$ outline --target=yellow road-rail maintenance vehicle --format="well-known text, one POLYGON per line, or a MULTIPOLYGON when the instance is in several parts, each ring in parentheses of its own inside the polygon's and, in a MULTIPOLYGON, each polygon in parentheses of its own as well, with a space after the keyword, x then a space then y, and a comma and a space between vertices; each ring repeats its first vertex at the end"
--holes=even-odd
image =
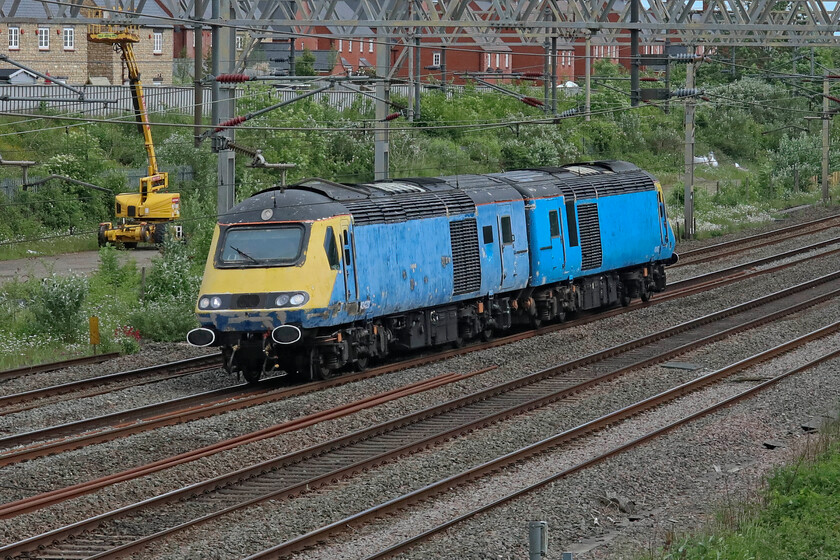
MULTIPOLYGON (((145 104, 139 69, 132 45, 140 40, 137 28, 132 26, 92 25, 88 29, 88 42, 112 45, 121 55, 127 69, 135 115, 139 129, 144 139, 148 162, 148 174, 140 179, 139 193, 122 193, 115 196, 115 216, 120 222, 115 224, 111 222, 100 223, 98 238, 99 247, 108 243, 119 244, 127 248, 135 248, 139 243, 162 244, 172 221, 180 217, 180 193, 166 192, 168 187, 168 174, 158 169, 148 116, 145 104)), ((174 228, 173 233, 180 238, 180 228, 174 228)))

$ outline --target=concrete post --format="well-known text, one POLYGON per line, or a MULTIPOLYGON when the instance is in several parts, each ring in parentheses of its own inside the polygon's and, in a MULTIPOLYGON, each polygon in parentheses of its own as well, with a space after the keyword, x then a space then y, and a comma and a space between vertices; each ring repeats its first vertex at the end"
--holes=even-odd
MULTIPOLYGON (((692 97, 687 97, 685 104, 685 173, 684 196, 685 239, 692 239, 695 233, 694 228, 694 203, 693 199, 694 169, 695 131, 695 105, 692 97)), ((686 88, 691 89, 695 87, 695 63, 692 61, 687 64, 686 77, 686 88)), ((694 47, 689 47, 689 53, 694 54, 694 47)))
POLYGON ((829 146, 830 139, 829 135, 831 119, 829 112, 829 83, 828 72, 824 74, 823 93, 822 137, 822 182, 821 187, 823 204, 827 204, 829 196, 829 146))
POLYGON ((586 34, 585 43, 585 121, 591 121, 590 112, 591 114, 591 67, 592 69, 591 60, 591 32, 586 34))
POLYGON ((375 111, 376 129, 375 133, 374 176, 375 180, 384 180, 388 178, 389 168, 389 123, 385 121, 389 108, 390 87, 386 81, 390 70, 390 45, 385 27, 379 27, 377 31, 378 46, 376 59, 376 72, 378 79, 375 88, 376 94, 375 111))

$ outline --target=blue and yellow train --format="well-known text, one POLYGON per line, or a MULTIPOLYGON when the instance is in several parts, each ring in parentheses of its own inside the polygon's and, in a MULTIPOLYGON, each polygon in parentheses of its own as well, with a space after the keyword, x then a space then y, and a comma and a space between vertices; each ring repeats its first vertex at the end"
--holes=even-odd
POLYGON ((187 341, 196 346, 220 346, 227 369, 253 382, 268 373, 286 372, 314 379, 327 379, 348 367, 363 369, 371 358, 382 358, 394 352, 485 338, 518 324, 537 326, 544 321, 563 320, 568 313, 648 299, 666 286, 665 266, 676 262, 674 235, 667 220, 661 186, 652 176, 626 161, 603 161, 490 174, 408 179, 349 185, 314 178, 286 188, 277 187, 257 193, 221 216, 211 246, 196 311, 201 327, 190 332, 187 341))

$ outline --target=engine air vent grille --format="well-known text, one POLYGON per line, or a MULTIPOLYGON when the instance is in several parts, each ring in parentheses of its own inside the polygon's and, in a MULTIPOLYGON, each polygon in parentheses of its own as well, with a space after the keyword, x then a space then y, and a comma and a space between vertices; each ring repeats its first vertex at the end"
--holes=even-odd
POLYGON ((436 193, 436 196, 440 198, 445 204, 450 216, 462 214, 473 214, 475 211, 475 203, 467 194, 460 190, 452 190, 450 191, 441 191, 436 193))
POLYGON ((475 213, 475 204, 465 193, 458 191, 439 191, 436 192, 410 193, 347 201, 343 202, 353 216, 356 225, 397 223, 411 220, 469 213, 475 213))
POLYGON ((476 219, 468 219, 450 222, 450 230, 452 253, 452 267, 454 283, 454 295, 468 294, 479 290, 481 286, 481 270, 476 219))
POLYGON ((578 212, 578 216, 581 248, 582 256, 582 270, 588 270, 600 268, 602 264, 602 255, 601 236, 597 204, 579 204, 577 208, 578 212))
POLYGON ((608 173, 569 178, 568 175, 561 175, 557 186, 567 198, 575 198, 576 200, 655 190, 654 180, 644 172, 638 171, 637 172, 615 173, 608 173))

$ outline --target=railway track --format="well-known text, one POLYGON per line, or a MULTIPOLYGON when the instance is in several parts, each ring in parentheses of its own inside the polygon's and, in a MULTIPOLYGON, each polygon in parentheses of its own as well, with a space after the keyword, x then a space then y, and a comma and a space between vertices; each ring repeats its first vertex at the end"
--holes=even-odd
MULTIPOLYGON (((840 323, 834 323, 776 348, 756 355, 644 400, 493 460, 438 481, 415 491, 373 506, 360 513, 346 517, 247 557, 246 560, 260 560, 285 557, 298 551, 329 543, 329 547, 347 549, 347 541, 352 539, 363 526, 380 523, 387 514, 405 515, 410 507, 424 501, 432 502, 448 492, 458 489, 468 492, 471 483, 543 453, 551 452, 566 444, 580 449, 598 432, 632 417, 664 405, 688 394, 697 391, 769 359, 840 330, 840 323)), ((690 412, 678 419, 638 437, 626 438, 624 443, 529 484, 497 497, 492 501, 458 514, 451 514, 444 522, 435 522, 424 528, 422 518, 411 524, 416 534, 389 545, 375 553, 362 556, 363 560, 381 560, 409 550, 463 522, 540 490, 555 482, 624 453, 690 422, 747 399, 789 377, 809 370, 826 362, 840 358, 840 350, 835 350, 740 392, 699 410, 690 412)), ((434 505, 427 503, 426 509, 434 509, 434 505)))
MULTIPOLYGON (((236 386, 92 418, 0 438, 0 466, 58 453, 155 429, 295 396, 453 357, 464 353, 478 351, 602 319, 644 306, 656 304, 766 274, 770 274, 814 259, 836 254, 839 250, 808 256, 801 260, 763 269, 757 269, 776 260, 794 257, 840 243, 840 237, 789 251, 776 256, 759 259, 674 283, 667 292, 647 303, 636 302, 627 309, 621 308, 585 315, 573 320, 499 338, 495 340, 428 356, 417 357, 371 369, 366 372, 342 376, 326 382, 312 383, 290 388, 279 387, 283 382, 282 378, 265 380, 259 387, 236 386)), ((134 372, 125 372, 113 375, 120 376, 129 375, 134 372)), ((220 365, 210 360, 211 368, 220 365)))
MULTIPOLYGON (((64 557, 83 558, 95 553, 107 557, 140 550, 151 542, 167 537, 185 528, 268 499, 279 500, 328 484, 340 478, 395 459, 406 454, 563 398, 628 371, 658 362, 733 334, 777 319, 840 295, 840 273, 836 273, 666 330, 576 361, 550 368, 523 378, 314 447, 173 492, 2 548, 0 554, 13 556, 44 547, 35 557, 64 557), (148 523, 150 508, 156 512, 153 517, 167 519, 168 527, 147 528, 151 534, 125 536, 118 528, 139 526, 132 519, 144 518, 148 523), (63 539, 85 532, 85 554, 73 555, 74 544, 63 539)), ((21 502, 14 507, 27 507, 21 502)))
POLYGON ((108 393, 112 390, 110 386, 119 383, 121 388, 140 385, 188 375, 221 367, 221 357, 214 354, 126 371, 119 372, 3 396, 0 396, 0 416, 31 409, 37 406, 36 402, 49 397, 64 395, 72 395, 76 399, 81 392, 86 397, 108 393))
POLYGON ((116 352, 73 358, 66 360, 29 366, 25 366, 8 370, 0 371, 0 381, 5 381, 39 373, 50 372, 81 365, 97 364, 106 361, 117 358, 121 355, 116 352))
POLYGON ((837 227, 840 223, 840 214, 826 217, 737 239, 683 252, 680 252, 680 261, 676 264, 669 267, 671 269, 689 265, 696 265, 717 259, 724 258, 750 250, 772 245, 784 241, 816 233, 837 227))

